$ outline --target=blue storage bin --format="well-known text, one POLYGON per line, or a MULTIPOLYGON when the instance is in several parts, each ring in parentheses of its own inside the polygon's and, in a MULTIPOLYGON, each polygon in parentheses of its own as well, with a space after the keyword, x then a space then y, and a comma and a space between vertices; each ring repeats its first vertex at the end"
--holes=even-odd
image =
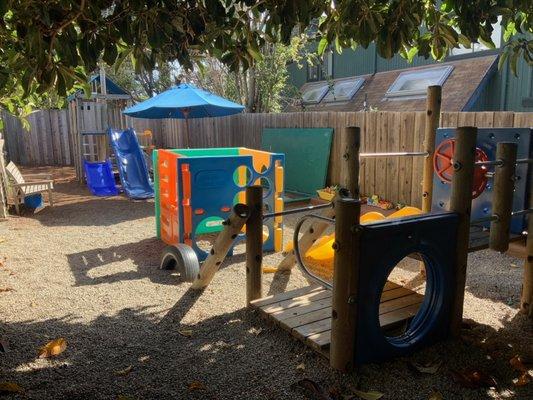
POLYGON ((43 206, 43 201, 42 194, 38 193, 39 194, 35 194, 27 196, 26 196, 24 200, 24 204, 26 207, 35 209, 43 206))

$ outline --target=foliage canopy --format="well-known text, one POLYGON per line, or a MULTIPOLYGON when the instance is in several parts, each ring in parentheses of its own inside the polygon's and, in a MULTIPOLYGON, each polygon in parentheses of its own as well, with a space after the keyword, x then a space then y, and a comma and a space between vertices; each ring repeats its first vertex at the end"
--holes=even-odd
POLYGON ((512 67, 522 55, 529 64, 533 63, 533 43, 532 36, 533 4, 530 0, 251 0, 49 0, 0 0, 0 104, 14 108, 24 98, 44 95, 52 87, 62 96, 77 82, 84 82, 87 74, 95 69, 100 59, 111 66, 132 55, 136 71, 153 70, 159 65, 175 61, 185 68, 191 68, 201 56, 215 57, 234 71, 245 70, 261 60, 261 49, 268 43, 282 42, 286 45, 297 28, 300 32, 312 26, 319 39, 319 52, 332 45, 339 51, 346 47, 365 46, 376 41, 379 54, 387 59, 398 53, 410 59, 416 54, 441 60, 450 48, 477 42, 491 45, 492 26, 501 15, 502 29, 508 39, 514 37, 505 48, 512 67), (250 14, 256 19, 262 15, 262 25, 250 23, 250 14))

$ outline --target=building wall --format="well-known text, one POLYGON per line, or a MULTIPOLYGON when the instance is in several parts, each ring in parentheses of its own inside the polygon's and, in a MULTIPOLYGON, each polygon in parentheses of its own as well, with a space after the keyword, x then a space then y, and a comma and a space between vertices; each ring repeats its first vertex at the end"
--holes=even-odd
MULTIPOLYGON (((518 77, 513 76, 507 63, 500 71, 496 71, 481 91, 477 100, 469 111, 512 111, 533 112, 533 107, 524 103, 524 99, 533 97, 533 69, 521 58, 517 66, 518 77)), ((399 55, 395 55, 392 59, 388 60, 377 55, 375 44, 372 43, 367 49, 360 47, 354 50, 346 49, 340 54, 333 52, 333 79, 361 75, 425 65, 435 64, 434 60, 430 58, 426 60, 422 57, 416 57, 411 64, 399 55)), ((304 62, 303 67, 299 68, 293 64, 289 65, 290 82, 299 89, 307 80, 307 70, 304 62)), ((466 55, 451 57, 448 60, 486 55, 493 50, 466 55)))

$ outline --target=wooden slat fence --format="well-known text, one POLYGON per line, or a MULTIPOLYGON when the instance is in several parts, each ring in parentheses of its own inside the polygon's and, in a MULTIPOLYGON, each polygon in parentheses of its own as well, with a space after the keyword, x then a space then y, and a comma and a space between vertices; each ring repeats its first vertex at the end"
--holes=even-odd
MULTIPOLYGON (((328 174, 328 183, 333 184, 340 180, 340 161, 344 127, 357 126, 361 128, 362 142, 362 152, 421 151, 426 117, 424 112, 378 112, 310 112, 267 114, 242 114, 219 118, 192 119, 188 121, 192 148, 227 147, 241 146, 260 149, 263 128, 297 128, 332 127, 335 131, 328 174)), ((23 131, 21 124, 16 118, 5 114, 5 133, 9 158, 23 165, 73 165, 74 150, 79 144, 78 139, 68 129, 67 117, 73 119, 72 126, 83 125, 83 121, 75 121, 73 110, 43 110, 32 114, 30 118, 31 128, 29 132, 23 131)), ((361 164, 361 188, 363 194, 378 194, 393 201, 419 206, 421 202, 422 158, 392 158, 388 159, 364 159, 361 164)), ((149 129, 153 131, 156 148, 182 148, 187 146, 185 135, 185 121, 169 119, 161 120, 146 120, 123 117, 120 108, 107 106, 107 124, 119 128, 132 126, 139 132, 149 129)), ((480 127, 533 127, 533 113, 495 112, 443 112, 440 121, 440 127, 475 126, 480 127)))
POLYGON ((30 125, 29 130, 24 129, 23 125, 20 119, 6 112, 2 112, 2 118, 4 122, 4 133, 6 144, 6 150, 9 160, 21 165, 33 166, 54 165, 73 165, 73 156, 68 126, 67 114, 66 110, 40 110, 32 113, 27 118, 30 125))
MULTIPOLYGON (((424 124, 426 116, 424 112, 381 112, 312 112, 265 114, 242 114, 220 118, 209 118, 189 120, 191 147, 225 147, 240 146, 259 148, 261 144, 261 136, 264 128, 295 128, 332 127, 335 131, 330 158, 330 167, 328 173, 328 183, 333 184, 339 181, 343 128, 350 126, 357 126, 361 128, 362 141, 361 152, 423 151, 424 124)), ((417 206, 421 205, 423 165, 422 158, 389 158, 387 159, 363 159, 361 165, 361 189, 363 194, 377 194, 393 201, 417 206)), ((491 127, 533 127, 533 113, 497 112, 443 112, 441 116, 440 127, 475 126, 482 128, 491 127)), ((185 146, 185 122, 181 120, 162 120, 160 127, 153 130, 158 147, 165 148, 179 148, 185 146)))

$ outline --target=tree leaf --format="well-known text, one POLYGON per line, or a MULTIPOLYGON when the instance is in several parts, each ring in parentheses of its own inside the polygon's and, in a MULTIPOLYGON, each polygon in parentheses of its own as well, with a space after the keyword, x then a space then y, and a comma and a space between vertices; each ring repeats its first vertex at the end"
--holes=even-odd
POLYGON ((519 378, 514 381, 513 382, 515 386, 520 387, 527 385, 531 380, 531 377, 527 371, 524 371, 519 377, 519 378))
POLYGON ((120 370, 115 371, 115 375, 118 376, 124 376, 129 375, 129 374, 132 370, 133 369, 133 365, 130 365, 125 368, 120 370))
POLYGON ((328 41, 326 37, 322 37, 318 44, 317 53, 320 55, 324 54, 325 51, 328 46, 328 41))
POLYGON ((67 345, 67 340, 63 338, 59 338, 49 342, 39 350, 38 358, 47 358, 58 355, 65 351, 67 345))
POLYGON ((430 395, 428 399, 429 400, 443 400, 443 397, 441 393, 436 391, 433 391, 430 395))
POLYGON ((437 373, 442 363, 440 360, 432 363, 422 364, 415 362, 411 362, 411 366, 415 368, 418 372, 426 374, 433 374, 437 373))
POLYGON ((384 395, 383 393, 376 391, 366 391, 368 392, 357 390, 353 390, 354 395, 364 400, 377 400, 383 397, 384 395))
POLYGON ((190 391, 205 390, 206 388, 204 384, 201 381, 195 380, 190 383, 189 382, 188 389, 190 391))
POLYGON ((194 332, 190 329, 179 329, 178 332, 181 336, 188 337, 192 337, 193 333, 194 332))
POLYGON ((0 394, 13 394, 22 393, 25 391, 24 390, 21 386, 16 383, 12 382, 0 382, 0 394))

